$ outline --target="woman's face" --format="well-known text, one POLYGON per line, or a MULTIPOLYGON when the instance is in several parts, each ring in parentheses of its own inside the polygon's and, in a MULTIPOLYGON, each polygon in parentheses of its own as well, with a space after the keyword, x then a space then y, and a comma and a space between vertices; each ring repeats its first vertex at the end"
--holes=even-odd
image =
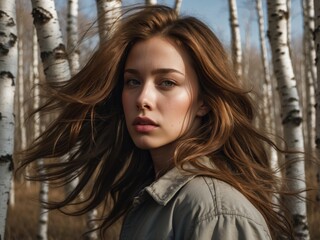
POLYGON ((178 47, 173 41, 159 37, 154 37, 150 39, 136 43, 132 48, 125 63, 124 78, 124 86, 122 94, 122 103, 127 127, 130 135, 136 146, 142 149, 161 149, 165 151, 172 147, 176 141, 186 130, 192 131, 199 126, 200 118, 203 114, 203 105, 198 95, 199 89, 197 77, 195 72, 191 65, 188 57, 185 51, 178 47))

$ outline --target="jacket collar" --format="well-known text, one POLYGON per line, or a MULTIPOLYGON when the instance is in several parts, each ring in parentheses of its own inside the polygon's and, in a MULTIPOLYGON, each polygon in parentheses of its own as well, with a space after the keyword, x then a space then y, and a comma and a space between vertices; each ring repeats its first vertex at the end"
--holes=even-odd
MULTIPOLYGON (((196 175, 174 167, 161 177, 150 185, 145 188, 145 191, 160 205, 164 206, 174 197, 177 192, 191 180, 196 177, 196 175)), ((208 157, 203 157, 203 164, 213 166, 208 157)), ((190 165, 187 165, 186 168, 193 169, 195 168, 190 165)))
POLYGON ((186 172, 183 171, 176 168, 173 168, 160 178, 149 186, 145 188, 146 192, 148 192, 151 197, 159 204, 165 206, 174 196, 178 191, 192 179, 196 176, 194 175, 186 175, 186 172))

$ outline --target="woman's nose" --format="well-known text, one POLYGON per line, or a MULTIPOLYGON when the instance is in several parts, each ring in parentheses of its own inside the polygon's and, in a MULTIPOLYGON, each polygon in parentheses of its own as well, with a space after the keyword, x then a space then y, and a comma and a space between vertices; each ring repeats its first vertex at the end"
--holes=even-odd
POLYGON ((153 86, 150 84, 144 84, 141 88, 141 90, 138 95, 137 98, 136 105, 138 110, 152 110, 154 105, 155 95, 157 94, 155 94, 153 86))

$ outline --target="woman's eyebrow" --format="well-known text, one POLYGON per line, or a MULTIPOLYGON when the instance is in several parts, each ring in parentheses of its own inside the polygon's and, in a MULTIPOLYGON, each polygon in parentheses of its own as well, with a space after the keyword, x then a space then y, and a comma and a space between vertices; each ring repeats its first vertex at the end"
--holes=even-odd
MULTIPOLYGON (((154 74, 161 74, 172 73, 176 73, 180 74, 184 76, 185 74, 175 69, 171 68, 157 68, 159 69, 152 70, 151 73, 154 74)), ((139 71, 137 69, 129 68, 127 69, 124 70, 125 74, 126 72, 135 74, 139 74, 139 71)))

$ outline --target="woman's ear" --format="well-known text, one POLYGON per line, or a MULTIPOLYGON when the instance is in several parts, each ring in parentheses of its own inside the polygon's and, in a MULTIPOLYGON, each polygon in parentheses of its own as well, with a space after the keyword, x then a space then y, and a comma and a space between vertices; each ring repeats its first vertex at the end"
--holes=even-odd
POLYGON ((196 115, 199 117, 202 117, 206 115, 209 111, 208 105, 207 107, 203 102, 202 102, 198 110, 196 115))

